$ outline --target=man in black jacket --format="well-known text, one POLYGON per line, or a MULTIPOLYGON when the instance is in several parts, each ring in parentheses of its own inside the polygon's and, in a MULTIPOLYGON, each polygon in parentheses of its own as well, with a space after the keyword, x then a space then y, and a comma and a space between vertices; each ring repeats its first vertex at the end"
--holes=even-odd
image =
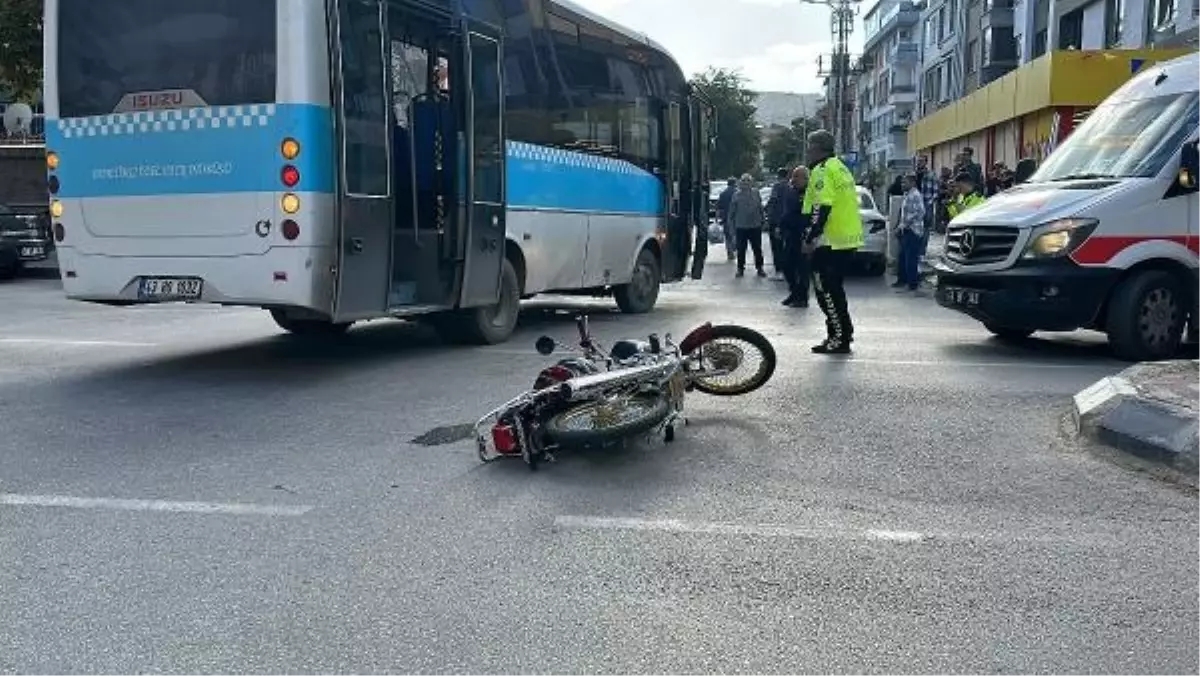
POLYGON ((783 211, 783 202, 786 198, 786 193, 789 189, 789 171, 785 168, 779 168, 776 174, 777 179, 771 190, 765 209, 772 255, 776 273, 786 275, 787 264, 784 244, 780 227, 783 211))
POLYGON ((789 286, 789 295, 782 304, 789 307, 804 308, 808 307, 810 278, 811 274, 808 255, 803 252, 803 242, 812 218, 812 213, 803 213, 803 196, 808 183, 809 173, 808 167, 801 165, 793 170, 790 179, 790 183, 782 194, 780 230, 784 244, 784 273, 789 286))

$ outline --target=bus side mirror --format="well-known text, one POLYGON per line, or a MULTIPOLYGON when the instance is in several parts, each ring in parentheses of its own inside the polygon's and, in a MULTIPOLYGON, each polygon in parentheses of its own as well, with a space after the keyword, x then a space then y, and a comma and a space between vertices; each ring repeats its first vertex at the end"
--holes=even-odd
POLYGON ((1200 164, 1200 152, 1198 154, 1197 141, 1191 141, 1183 146, 1181 154, 1180 170, 1177 179, 1180 187, 1190 190, 1196 188, 1197 184, 1197 175, 1200 171, 1197 164, 1200 164))

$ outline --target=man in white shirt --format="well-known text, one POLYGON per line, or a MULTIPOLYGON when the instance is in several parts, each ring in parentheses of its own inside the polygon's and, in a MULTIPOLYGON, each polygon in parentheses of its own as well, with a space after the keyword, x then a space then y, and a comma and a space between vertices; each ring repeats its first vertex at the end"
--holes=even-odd
POLYGON ((916 175, 906 174, 902 179, 903 194, 897 235, 900 239, 900 252, 897 268, 897 281, 892 287, 899 289, 906 288, 915 292, 921 284, 918 269, 922 246, 922 241, 925 231, 925 200, 919 187, 916 175))

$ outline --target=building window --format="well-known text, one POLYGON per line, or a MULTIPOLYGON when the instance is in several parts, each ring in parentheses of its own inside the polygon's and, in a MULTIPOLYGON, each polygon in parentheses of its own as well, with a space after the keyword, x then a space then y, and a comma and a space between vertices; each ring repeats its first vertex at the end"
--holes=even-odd
POLYGON ((988 27, 982 34, 982 55, 981 62, 983 66, 999 62, 1009 62, 1017 60, 1016 49, 1016 42, 1013 36, 1013 27, 988 27))
POLYGON ((939 8, 937 15, 937 30, 938 42, 944 41, 948 34, 947 27, 947 20, 946 7, 939 8))
POLYGON ((969 74, 975 72, 979 61, 978 42, 975 38, 967 43, 965 60, 966 62, 966 72, 969 74))
POLYGON ((1119 47, 1122 43, 1126 4, 1125 0, 1107 0, 1105 14, 1105 48, 1112 48, 1119 47))
POLYGON ((1150 0, 1148 10, 1149 26, 1152 31, 1163 31, 1173 27, 1176 10, 1176 4, 1175 0, 1150 0))
POLYGON ((1039 31, 1035 34, 1031 58, 1035 59, 1045 54, 1047 50, 1047 31, 1044 29, 1039 31))
POLYGON ((1083 10, 1079 9, 1063 15, 1059 20, 1059 32, 1058 49, 1081 49, 1083 42, 1083 10))

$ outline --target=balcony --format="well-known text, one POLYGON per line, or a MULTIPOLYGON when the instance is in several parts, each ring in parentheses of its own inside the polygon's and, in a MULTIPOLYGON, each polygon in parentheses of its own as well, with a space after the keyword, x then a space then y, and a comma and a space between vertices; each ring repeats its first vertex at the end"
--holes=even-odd
POLYGON ((877 44, 880 39, 899 27, 909 27, 917 25, 920 19, 920 11, 911 2, 901 1, 895 5, 881 17, 877 20, 864 21, 864 50, 869 50, 877 44))
POLYGON ((917 98, 917 86, 915 82, 901 79, 894 79, 890 84, 886 100, 888 105, 910 105, 916 102, 917 98))
POLYGON ((905 41, 898 43, 889 49, 888 55, 889 63, 895 66, 905 66, 916 65, 920 63, 920 49, 918 43, 911 41, 905 41))
POLYGON ((980 21, 981 31, 991 28, 1005 28, 1014 26, 1014 15, 1013 0, 985 0, 983 12, 980 21))

